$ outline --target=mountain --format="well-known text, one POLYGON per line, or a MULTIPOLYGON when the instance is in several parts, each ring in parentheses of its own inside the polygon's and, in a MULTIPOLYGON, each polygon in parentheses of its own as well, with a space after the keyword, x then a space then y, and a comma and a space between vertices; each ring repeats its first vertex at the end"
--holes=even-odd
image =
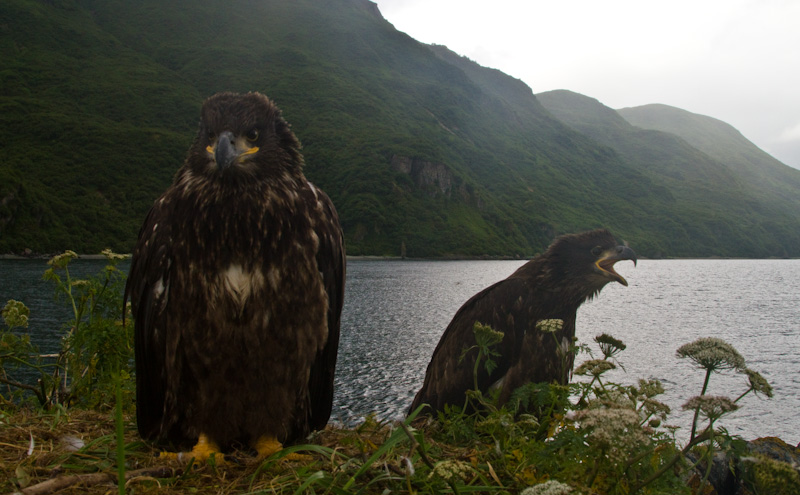
MULTIPOLYGON (((718 120, 663 105, 652 105, 616 111, 589 97, 564 90, 537 94, 538 100, 559 119, 600 143, 614 148, 628 164, 639 170, 646 170, 673 193, 682 210, 694 212, 694 228, 706 229, 724 237, 746 251, 756 252, 764 239, 773 238, 788 240, 795 237, 791 225, 800 214, 800 172, 779 162, 756 147, 732 127, 718 120)), ((772 243, 773 254, 779 256, 782 248, 772 243)))
MULTIPOLYGON (((124 252, 131 250, 138 228, 153 200, 167 187, 192 141, 202 99, 218 91, 261 91, 276 101, 303 144, 307 176, 333 198, 342 219, 349 254, 428 256, 529 256, 544 248, 557 234, 605 226, 646 256, 800 256, 800 223, 789 199, 751 210, 746 180, 732 167, 671 133, 641 130, 640 147, 661 140, 663 155, 658 162, 635 160, 620 142, 606 141, 548 109, 525 84, 493 69, 484 68, 444 47, 423 45, 393 28, 367 0, 196 0, 190 3, 143 0, 5 0, 0 6, 0 220, 0 252, 98 251, 106 246, 124 252)), ((621 118, 613 126, 635 128, 621 118)))
POLYGON ((662 104, 652 104, 636 107, 619 109, 618 113, 629 122, 637 127, 668 132, 683 138, 688 143, 739 174, 746 181, 768 188, 771 192, 788 201, 795 202, 800 200, 797 193, 800 188, 800 173, 779 161, 750 142, 737 130, 728 124, 717 119, 662 104))
MULTIPOLYGON (((718 184, 724 185, 726 189, 739 187, 735 174, 727 167, 697 149, 680 137, 671 133, 647 130, 636 127, 630 123, 616 111, 604 105, 595 99, 566 90, 558 90, 538 94, 537 99, 555 116, 575 129, 603 144, 610 146, 619 152, 639 169, 645 169, 664 178, 673 180, 673 186, 680 184, 690 188, 694 185, 711 186, 718 184)), ((679 187, 676 192, 685 192, 690 197, 696 192, 691 189, 683 191, 679 187)))

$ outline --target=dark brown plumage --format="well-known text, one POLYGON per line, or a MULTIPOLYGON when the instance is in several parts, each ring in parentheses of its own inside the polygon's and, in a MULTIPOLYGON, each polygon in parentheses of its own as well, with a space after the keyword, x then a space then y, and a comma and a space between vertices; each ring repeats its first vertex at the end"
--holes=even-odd
POLYGON ((126 289, 135 320, 137 426, 142 437, 184 449, 200 440, 212 451, 254 446, 263 454, 269 453, 268 443, 295 441, 326 425, 331 411, 345 273, 345 257, 342 233, 334 206, 324 193, 305 180, 300 145, 276 106, 264 95, 220 93, 203 102, 199 130, 185 163, 166 192, 157 200, 144 221, 134 252, 126 289))
POLYGON ((477 379, 478 387, 483 393, 493 385, 501 388, 500 403, 505 403, 516 388, 529 382, 567 382, 573 365, 571 352, 564 367, 558 354, 556 340, 564 347, 571 345, 574 336, 577 309, 584 301, 593 297, 609 282, 614 281, 627 285, 626 280, 613 270, 615 261, 626 259, 636 261, 636 254, 628 247, 618 246, 613 236, 606 229, 558 237, 545 252, 529 261, 507 278, 487 288, 470 298, 457 312, 440 339, 428 367, 423 385, 412 403, 411 412, 422 404, 430 404, 429 413, 443 409, 446 404, 462 407, 465 400, 465 391, 474 388, 473 370, 477 352, 467 353, 463 361, 458 362, 464 350, 475 344, 473 325, 478 322, 505 333, 496 349, 501 355, 495 359, 497 366, 490 375, 480 365, 477 379), (562 319, 563 329, 555 334, 556 339, 536 329, 537 322, 547 319, 562 319))

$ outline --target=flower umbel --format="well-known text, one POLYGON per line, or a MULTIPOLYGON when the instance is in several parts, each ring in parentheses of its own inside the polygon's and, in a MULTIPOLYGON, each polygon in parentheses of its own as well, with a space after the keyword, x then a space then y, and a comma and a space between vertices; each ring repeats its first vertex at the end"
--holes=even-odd
POLYGON ((746 365, 745 360, 734 347, 721 339, 710 337, 705 337, 688 344, 681 346, 677 351, 677 357, 682 358, 687 357, 693 361, 700 367, 710 371, 715 371, 729 369, 734 369, 740 371, 744 370, 746 365))
POLYGON ((447 481, 451 481, 457 478, 466 480, 469 476, 472 470, 470 465, 465 462, 457 460, 446 460, 437 462, 428 477, 430 478, 435 475, 447 481))
POLYGON ((610 370, 617 367, 611 362, 604 359, 594 359, 592 360, 587 360, 575 369, 574 374, 579 376, 586 375, 597 377, 610 370))
POLYGON ((607 334, 603 333, 603 334, 596 336, 594 340, 599 346, 602 353, 605 357, 607 359, 626 349, 626 345, 621 341, 607 334))
POLYGON ((73 259, 78 257, 76 252, 68 250, 63 253, 55 256, 48 261, 48 265, 50 265, 54 268, 65 268, 69 263, 73 259))
POLYGON ((670 407, 662 402, 656 400, 651 398, 648 398, 643 401, 642 410, 650 416, 657 416, 664 420, 665 420, 671 411, 670 407))
POLYGON ((665 390, 660 380, 656 379, 648 379, 650 380, 639 379, 637 392, 640 397, 647 398, 651 398, 664 393, 665 390))
POLYGON ((647 442, 647 437, 641 427, 639 414, 635 410, 626 408, 599 408, 578 411, 574 418, 580 423, 580 428, 588 430, 586 439, 589 444, 602 450, 610 457, 619 460, 627 458, 635 448, 647 442))
POLYGON ((563 330, 564 321, 560 319, 545 319, 537 322, 536 325, 536 329, 544 333, 554 333, 563 330))
POLYGON ((529 487, 523 490, 519 495, 565 495, 571 493, 572 489, 570 486, 555 480, 549 480, 549 481, 529 487))
POLYGON ((477 343, 482 346, 491 347, 498 344, 503 341, 504 334, 503 332, 495 330, 489 325, 484 325, 478 322, 474 323, 473 330, 477 343))
POLYGON ((701 396, 696 396, 688 400, 682 407, 685 410, 698 410, 705 416, 713 422, 725 414, 736 410, 740 407, 727 397, 721 396, 713 396, 703 395, 701 396))
POLYGON ((771 385, 768 382, 761 374, 748 368, 744 370, 744 371, 748 378, 750 386, 754 393, 758 394, 760 393, 769 398, 773 397, 773 393, 771 385))
POLYGON ((130 257, 130 255, 114 253, 110 248, 107 248, 103 250, 102 249, 101 254, 104 255, 107 260, 112 261, 117 261, 124 260, 130 257))
POLYGON ((1 313, 3 320, 8 328, 20 327, 21 328, 27 328, 30 311, 23 303, 12 299, 7 302, 1 313))

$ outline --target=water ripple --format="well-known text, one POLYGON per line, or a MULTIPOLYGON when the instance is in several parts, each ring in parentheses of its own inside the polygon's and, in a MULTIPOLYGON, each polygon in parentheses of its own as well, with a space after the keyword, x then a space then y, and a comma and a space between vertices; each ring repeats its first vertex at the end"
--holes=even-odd
MULTIPOLYGON (((640 378, 660 378, 668 389, 664 399, 674 410, 669 423, 686 427, 690 418, 679 406, 701 390, 703 373, 674 355, 678 346, 701 337, 714 336, 730 342, 746 357, 749 366, 763 374, 774 387, 775 397, 767 401, 748 394, 738 411, 721 422, 731 432, 749 438, 778 435, 792 445, 800 441, 800 343, 800 260, 642 260, 637 267, 622 263, 617 268, 631 286, 609 285, 597 299, 586 304, 578 311, 578 339, 589 343, 594 336, 606 332, 624 341, 628 348, 619 357, 627 372, 615 370, 614 381, 633 384, 640 378)), ((356 260, 349 263, 332 420, 349 424, 372 412, 382 419, 402 418, 422 382, 427 364, 440 336, 457 309, 472 295, 513 272, 522 261, 368 261, 356 260)), ((32 310, 30 334, 47 353, 57 345, 60 326, 69 317, 69 311, 53 303, 52 290, 40 277, 46 266, 42 261, 0 260, 0 303, 12 298, 23 300, 32 310)), ((735 397, 747 387, 742 375, 718 374, 712 377, 709 393, 735 397)), ((75 274, 93 273, 103 266, 103 261, 76 260, 73 267, 75 274)))

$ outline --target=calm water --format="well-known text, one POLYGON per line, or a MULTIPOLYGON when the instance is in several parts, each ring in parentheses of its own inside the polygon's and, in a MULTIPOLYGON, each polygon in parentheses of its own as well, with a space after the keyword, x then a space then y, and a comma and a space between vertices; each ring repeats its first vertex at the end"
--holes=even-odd
MULTIPOLYGON (((618 271, 628 279, 630 286, 608 285, 597 299, 583 305, 578 314, 578 338, 584 343, 601 333, 608 333, 626 342, 627 348, 619 357, 626 371, 616 370, 613 380, 632 385, 640 378, 660 378, 668 389, 664 399, 674 410, 668 423, 687 427, 691 417, 680 410, 681 404, 701 390, 703 373, 674 355, 677 347, 700 337, 715 336, 730 342, 744 355, 750 367, 760 372, 774 386, 775 398, 768 400, 749 395, 740 402, 743 408, 720 422, 731 432, 750 438, 777 435, 792 445, 800 442, 800 260, 642 260, 636 268, 625 262, 618 264, 618 271)), ((349 264, 333 419, 343 422, 356 421, 372 410, 384 418, 401 418, 421 383, 428 360, 442 332, 460 305, 473 294, 514 271, 522 261, 371 261, 351 260, 349 264)), ((39 280, 46 264, 40 261, 0 260, 0 302, 15 297, 32 308, 31 332, 44 348, 54 345, 53 335, 70 312, 55 305, 49 285, 39 280)), ((746 389, 746 378, 727 373, 713 375, 708 393, 735 397, 746 389)), ((98 271, 104 262, 76 260, 74 270, 82 273, 98 271)))

